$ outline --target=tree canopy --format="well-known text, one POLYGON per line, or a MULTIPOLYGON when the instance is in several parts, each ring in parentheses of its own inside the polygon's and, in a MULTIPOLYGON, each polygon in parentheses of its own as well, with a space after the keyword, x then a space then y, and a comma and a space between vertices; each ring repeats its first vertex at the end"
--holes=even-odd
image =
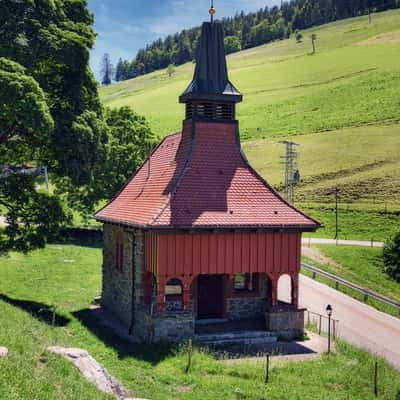
MULTIPOLYGON (((221 19, 226 36, 230 38, 227 43, 227 53, 239 50, 238 41, 241 49, 245 49, 289 37, 295 31, 345 18, 366 14, 372 11, 382 11, 388 9, 400 7, 400 0, 292 0, 282 2, 281 6, 265 7, 256 12, 246 14, 242 12, 230 18, 221 19)), ((132 60, 120 60, 120 70, 124 71, 119 76, 118 80, 130 79, 159 69, 167 68, 169 64, 180 65, 190 61, 195 58, 201 28, 198 27, 167 36, 164 40, 159 39, 139 50, 132 60)))
POLYGON ((47 238, 55 234, 60 225, 69 222, 62 205, 67 204, 80 212, 90 213, 100 200, 111 198, 126 179, 143 160, 151 135, 144 119, 128 109, 104 112, 99 99, 97 84, 89 67, 89 52, 94 43, 95 34, 92 28, 93 18, 87 7, 86 0, 1 0, 0 5, 0 214, 6 217, 7 227, 0 227, 0 251, 15 250, 27 251, 38 246, 43 246, 47 238), (54 191, 49 194, 37 190, 37 175, 24 172, 29 165, 34 172, 41 165, 48 166, 54 191), (122 173, 114 165, 124 168, 122 173))

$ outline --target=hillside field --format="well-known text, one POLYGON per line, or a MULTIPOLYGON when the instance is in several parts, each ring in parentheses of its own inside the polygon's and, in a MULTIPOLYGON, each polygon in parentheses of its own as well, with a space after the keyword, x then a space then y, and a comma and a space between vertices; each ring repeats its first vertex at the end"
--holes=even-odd
MULTIPOLYGON (((251 163, 277 190, 282 190, 284 170, 280 157, 284 154, 284 148, 278 141, 290 138, 299 144, 298 150, 300 154, 298 165, 303 179, 296 191, 296 198, 303 204, 314 203, 332 204, 334 188, 339 185, 342 190, 342 201, 346 203, 380 204, 381 210, 389 207, 394 214, 393 224, 400 224, 400 9, 373 15, 371 25, 366 16, 341 21, 303 31, 303 42, 299 44, 292 38, 229 55, 228 59, 231 81, 244 93, 244 102, 237 107, 243 147, 251 163), (317 33, 317 54, 311 55, 311 33, 317 33)), ((183 106, 178 104, 178 97, 191 80, 194 65, 190 63, 176 68, 176 72, 170 79, 165 71, 159 71, 128 81, 101 88, 101 96, 105 105, 111 107, 128 105, 147 117, 154 131, 160 138, 171 132, 180 130, 184 111, 183 106)))

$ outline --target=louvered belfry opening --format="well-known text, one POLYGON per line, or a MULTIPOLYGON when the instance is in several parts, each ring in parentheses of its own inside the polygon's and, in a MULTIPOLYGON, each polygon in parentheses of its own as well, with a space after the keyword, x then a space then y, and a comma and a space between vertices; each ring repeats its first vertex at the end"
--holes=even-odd
POLYGON ((221 23, 203 23, 199 49, 196 59, 196 65, 193 80, 182 95, 180 97, 180 102, 186 104, 186 120, 205 121, 219 121, 226 122, 235 121, 235 108, 237 103, 242 101, 242 96, 240 93, 229 80, 224 45, 224 35, 221 23))
POLYGON ((225 121, 235 121, 235 103, 206 102, 208 101, 199 102, 191 101, 186 104, 186 119, 188 120, 192 119, 196 120, 225 121))

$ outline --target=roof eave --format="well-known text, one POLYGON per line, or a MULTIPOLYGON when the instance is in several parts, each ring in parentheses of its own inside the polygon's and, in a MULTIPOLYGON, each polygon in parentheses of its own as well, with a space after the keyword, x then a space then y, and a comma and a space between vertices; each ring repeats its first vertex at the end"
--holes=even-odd
POLYGON ((115 224, 135 228, 157 230, 196 230, 200 231, 209 230, 233 230, 237 229, 254 230, 272 230, 270 231, 279 230, 298 231, 305 232, 315 232, 322 225, 302 224, 256 224, 250 225, 246 224, 240 225, 241 224, 225 225, 162 225, 142 224, 124 220, 120 220, 112 218, 98 216, 94 216, 95 220, 99 222, 115 224))

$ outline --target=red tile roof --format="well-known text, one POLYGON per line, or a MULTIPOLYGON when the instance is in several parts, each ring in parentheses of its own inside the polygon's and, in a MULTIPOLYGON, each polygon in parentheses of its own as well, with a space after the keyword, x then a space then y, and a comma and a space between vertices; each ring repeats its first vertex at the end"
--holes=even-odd
POLYGON ((237 125, 233 123, 190 122, 184 125, 183 133, 174 134, 165 138, 151 156, 114 199, 96 214, 95 218, 100 221, 147 227, 162 228, 288 228, 303 230, 316 230, 320 224, 285 202, 250 166, 241 151, 237 125))

